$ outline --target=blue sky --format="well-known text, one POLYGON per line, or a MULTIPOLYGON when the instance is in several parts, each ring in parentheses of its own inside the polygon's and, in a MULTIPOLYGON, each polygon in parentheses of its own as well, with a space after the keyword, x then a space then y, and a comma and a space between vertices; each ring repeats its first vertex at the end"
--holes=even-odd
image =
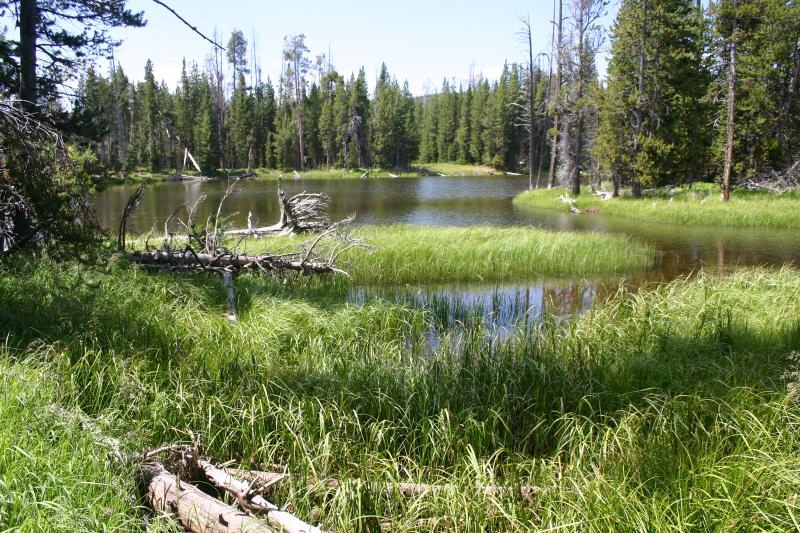
MULTIPOLYGON (((553 7, 552 0, 403 0, 390 2, 361 0, 317 1, 302 0, 278 1, 230 0, 165 0, 177 11, 206 34, 221 33, 224 46, 233 28, 241 29, 249 39, 254 32, 263 73, 277 80, 281 66, 280 56, 284 35, 304 32, 312 56, 330 51, 337 71, 347 74, 364 66, 371 86, 382 62, 386 62, 390 72, 401 81, 408 80, 412 91, 417 94, 440 87, 444 77, 460 82, 468 79, 471 67, 491 79, 497 78, 504 61, 524 61, 525 50, 515 34, 521 27, 517 16, 529 13, 534 29, 534 51, 546 51, 549 47, 553 7)), ((182 57, 202 63, 212 47, 152 0, 130 0, 130 8, 145 11, 148 24, 146 28, 115 31, 115 36, 124 40, 115 57, 132 79, 141 79, 145 61, 152 58, 157 79, 163 79, 173 88, 179 76, 182 57)), ((615 1, 603 23, 609 26, 616 11, 615 1)), ((598 67, 604 72, 604 60, 601 56, 598 67)))

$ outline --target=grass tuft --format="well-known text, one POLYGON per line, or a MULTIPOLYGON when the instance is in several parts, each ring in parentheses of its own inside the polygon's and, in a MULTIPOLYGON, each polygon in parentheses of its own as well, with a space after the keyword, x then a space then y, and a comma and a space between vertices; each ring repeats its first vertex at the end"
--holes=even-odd
MULTIPOLYGON (((576 206, 581 210, 596 208, 598 213, 649 221, 689 225, 748 227, 800 228, 800 190, 781 195, 759 192, 733 191, 729 203, 722 202, 718 188, 707 184, 698 184, 692 189, 685 187, 677 188, 671 198, 667 192, 661 191, 635 199, 626 195, 619 198, 603 201, 585 192, 576 199, 576 206)), ((541 189, 522 193, 514 199, 514 205, 521 208, 538 208, 567 210, 566 205, 559 200, 559 196, 566 193, 564 189, 547 190, 541 189)))

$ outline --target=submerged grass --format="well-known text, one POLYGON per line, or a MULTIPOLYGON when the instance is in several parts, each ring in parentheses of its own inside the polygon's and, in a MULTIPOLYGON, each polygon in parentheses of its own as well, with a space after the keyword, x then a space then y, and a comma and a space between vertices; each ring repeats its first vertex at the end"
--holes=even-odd
MULTIPOLYGON (((355 250, 342 257, 349 263, 345 267, 353 277, 354 282, 365 284, 406 284, 440 282, 464 282, 521 280, 544 275, 561 275, 584 276, 640 271, 652 265, 655 251, 649 246, 625 237, 598 233, 558 232, 533 228, 508 228, 486 227, 450 228, 394 225, 358 228, 354 233, 375 247, 375 251, 355 250)), ((257 250, 272 250, 283 245, 308 239, 307 236, 279 239, 270 238, 247 243, 248 247, 257 250)))
POLYGON ((479 327, 462 329, 460 344, 441 343, 436 352, 422 357, 420 347, 429 331, 422 312, 376 301, 360 308, 322 290, 242 277, 239 283, 240 322, 232 324, 222 319, 225 298, 219 281, 144 274, 120 262, 94 267, 43 262, 4 267, 0 279, 0 333, 9 340, 0 364, 2 389, 0 441, 7 445, 0 459, 0 522, 6 529, 145 530, 139 510, 125 499, 133 466, 112 470, 105 462, 104 451, 75 427, 44 415, 51 404, 100 419, 104 430, 133 450, 186 439, 189 430, 202 437, 210 457, 258 467, 270 463, 288 464, 293 476, 272 498, 339 531, 376 531, 390 523, 393 531, 630 530, 795 530, 800 484, 800 405, 785 381, 796 381, 800 343, 800 273, 794 270, 746 269, 721 279, 702 274, 602 304, 569 325, 546 319, 540 328, 497 341, 479 327), (372 489, 371 481, 414 481, 451 484, 450 490, 407 501, 372 489), (479 483, 540 486, 531 502, 509 494, 487 495, 474 488, 479 483), (337 490, 313 482, 332 477, 343 481, 337 490))
MULTIPOLYGON (((768 193, 744 191, 733 191, 729 203, 721 202, 718 187, 707 184, 699 184, 690 189, 686 187, 677 188, 671 197, 664 190, 637 199, 624 195, 619 198, 604 201, 585 193, 576 198, 576 204, 579 209, 596 208, 599 213, 657 222, 698 225, 744 227, 800 228, 800 191, 777 195, 768 193)), ((514 204, 519 207, 555 209, 566 210, 565 204, 559 200, 559 196, 565 193, 564 189, 548 190, 540 189, 522 193, 514 199, 514 204)))

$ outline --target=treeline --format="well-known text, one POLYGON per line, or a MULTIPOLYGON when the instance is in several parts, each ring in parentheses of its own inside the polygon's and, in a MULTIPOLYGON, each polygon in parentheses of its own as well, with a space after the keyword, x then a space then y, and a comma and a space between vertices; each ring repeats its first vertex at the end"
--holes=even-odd
MULTIPOLYGON (((518 168, 526 137, 518 126, 522 110, 512 104, 522 101, 521 85, 527 73, 516 65, 506 66, 500 79, 493 83, 481 78, 464 89, 445 81, 440 93, 422 97, 413 96, 406 82, 402 86, 383 65, 371 91, 363 69, 346 78, 319 58, 314 66, 308 59, 302 36, 287 37, 284 53, 286 67, 277 88, 269 78, 263 82, 258 75, 250 76, 243 57, 243 35, 233 32, 239 51, 228 53, 235 83, 227 84, 218 58, 211 57, 204 68, 184 62, 180 82, 174 91, 154 79, 152 62, 147 61, 143 81, 132 84, 120 66, 105 77, 92 68, 81 80, 73 114, 74 138, 94 152, 106 169, 145 168, 156 172, 184 167, 187 147, 205 173, 212 173, 221 168, 270 168, 293 169, 329 167, 364 167, 406 168, 416 161, 433 162, 483 163, 510 169, 518 168)), ((539 73, 539 103, 543 105, 547 90, 546 78, 539 73)))
POLYGON ((149 62, 142 82, 133 85, 118 66, 108 77, 91 70, 82 81, 74 114, 78 135, 108 169, 144 166, 156 171, 182 167, 187 147, 207 173, 224 168, 406 167, 417 161, 486 164, 507 170, 540 171, 577 192, 587 176, 596 181, 611 181, 616 189, 629 186, 636 195, 645 187, 752 175, 786 167, 800 157, 797 140, 800 134, 800 5, 780 0, 721 0, 706 8, 691 0, 623 0, 611 31, 598 25, 607 5, 603 0, 558 0, 550 55, 529 53, 527 61, 506 65, 498 81, 479 78, 459 86, 447 80, 435 95, 415 96, 388 73, 385 64, 371 88, 363 70, 345 79, 320 55, 312 63, 302 35, 286 37, 283 52, 284 68, 277 85, 262 79, 255 58, 247 59, 247 43, 240 31, 232 34, 226 54, 216 52, 203 67, 185 64, 180 84, 174 91, 155 81, 149 62), (595 56, 610 40, 611 52, 606 80, 598 80, 595 56))

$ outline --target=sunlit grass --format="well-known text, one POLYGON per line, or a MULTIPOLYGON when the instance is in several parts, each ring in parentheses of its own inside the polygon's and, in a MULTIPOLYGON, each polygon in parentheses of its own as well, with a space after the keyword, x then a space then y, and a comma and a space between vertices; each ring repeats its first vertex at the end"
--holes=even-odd
MULTIPOLYGON (((347 261, 345 268, 352 276, 354 282, 366 284, 403 284, 465 281, 498 281, 523 280, 544 275, 560 275, 583 276, 639 271, 651 266, 653 259, 653 248, 625 237, 595 233, 558 232, 532 228, 509 228, 487 227, 449 228, 395 225, 357 228, 354 235, 364 238, 375 250, 356 249, 341 257, 347 261)), ((278 239, 268 238, 248 243, 246 247, 258 250, 274 250, 284 244, 309 239, 301 236, 290 239, 278 239)))
POLYGON ((499 531, 558 528, 583 531, 634 530, 794 530, 800 477, 800 408, 782 376, 799 363, 790 354, 800 348, 800 274, 793 270, 745 269, 721 280, 705 274, 603 303, 569 325, 546 318, 541 327, 497 341, 478 326, 453 331, 459 343, 441 343, 432 354, 419 349, 429 334, 424 313, 376 301, 362 308, 348 303, 336 291, 244 277, 239 280, 240 323, 223 320, 225 300, 219 280, 145 274, 116 261, 99 268, 44 261, 2 270, 0 277, 0 331, 10 346, 2 360, 2 413, 10 428, 0 428, 0 520, 4 527, 47 530, 146 529, 141 514, 124 499, 134 466, 106 467, 103 447, 90 445, 90 437, 41 414, 50 403, 89 414, 131 451, 187 438, 189 430, 201 437, 210 457, 258 467, 272 462, 289 465, 292 480, 271 497, 305 517, 317 517, 328 529, 368 531, 390 522, 396 531, 442 530, 499 531), (374 490, 369 482, 416 481, 451 485, 449 490, 409 501, 374 490), (534 485, 541 488, 530 502, 511 493, 492 497, 475 488, 477 484, 534 485), (343 481, 337 490, 316 482, 329 477, 343 481))
MULTIPOLYGON (((576 199, 576 206, 580 209, 595 208, 601 216, 605 214, 657 222, 714 226, 796 228, 800 227, 800 192, 787 193, 783 195, 743 191, 734 191, 729 202, 722 202, 718 187, 700 184, 695 186, 693 190, 678 188, 672 198, 663 191, 636 199, 626 195, 606 201, 596 198, 587 191, 576 199)), ((514 204, 519 207, 567 210, 567 206, 558 197, 568 192, 564 189, 540 189, 522 193, 514 199, 514 204)))

